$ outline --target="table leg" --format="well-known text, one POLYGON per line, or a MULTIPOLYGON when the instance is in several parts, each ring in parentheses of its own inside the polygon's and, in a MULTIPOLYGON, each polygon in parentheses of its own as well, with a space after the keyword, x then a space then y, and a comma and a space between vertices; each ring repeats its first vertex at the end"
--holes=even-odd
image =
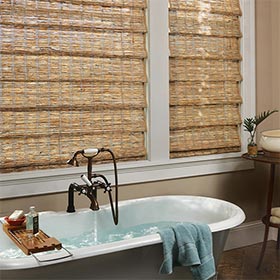
POLYGON ((267 199, 265 222, 265 230, 263 242, 259 260, 257 267, 257 269, 259 269, 262 263, 267 243, 268 235, 269 231, 269 227, 270 221, 271 211, 273 196, 274 179, 275 175, 275 164, 271 164, 270 171, 269 185, 267 199))
POLYGON ((277 248, 279 251, 280 245, 280 230, 278 227, 277 233, 278 231, 277 238, 277 248))

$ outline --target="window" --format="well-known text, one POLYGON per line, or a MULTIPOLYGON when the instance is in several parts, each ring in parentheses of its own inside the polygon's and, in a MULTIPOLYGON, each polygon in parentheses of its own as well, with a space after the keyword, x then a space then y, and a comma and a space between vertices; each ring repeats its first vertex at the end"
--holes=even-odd
MULTIPOLYGON (((99 48, 100 53, 90 58, 90 62, 87 67, 96 67, 100 72, 93 84, 88 81, 91 87, 99 82, 103 85, 108 85, 103 92, 109 93, 116 88, 111 86, 117 81, 107 81, 100 79, 105 75, 102 66, 107 67, 106 63, 113 57, 117 61, 130 61, 121 65, 126 66, 131 63, 136 63, 135 68, 139 64, 139 72, 133 72, 126 68, 125 75, 128 89, 132 86, 129 82, 133 81, 140 87, 132 92, 141 92, 141 96, 134 107, 139 109, 141 128, 136 123, 137 117, 132 118, 136 121, 131 125, 137 128, 143 136, 146 132, 147 160, 118 163, 120 182, 123 184, 183 177, 244 169, 251 166, 250 162, 240 160, 240 154, 233 151, 231 153, 216 155, 202 155, 170 159, 169 150, 170 141, 169 136, 169 122, 172 118, 172 113, 169 108, 169 82, 169 51, 168 0, 149 0, 147 9, 148 27, 147 41, 148 47, 148 54, 147 71, 149 94, 147 98, 148 104, 147 109, 145 100, 146 76, 143 66, 146 58, 145 48, 140 47, 141 51, 135 60, 129 53, 116 53, 106 57, 106 50, 99 48), (95 59, 101 59, 105 62, 98 68, 95 59), (139 81, 134 81, 134 75, 142 77, 139 81), (143 119, 143 111, 147 111, 147 120, 143 119), (146 122, 148 126, 141 126, 146 122)), ((0 198, 62 191, 67 190, 68 184, 78 179, 78 175, 85 171, 84 167, 73 168, 30 171, 0 175, 0 198)), ((242 11, 241 24, 243 37, 241 43, 243 81, 240 86, 244 103, 241 107, 241 115, 250 115, 254 109, 254 1, 242 1, 242 11)), ((97 14, 106 16, 106 11, 113 11, 122 9, 120 5, 114 8, 109 6, 113 3, 121 3, 129 6, 129 3, 145 3, 145 1, 107 0, 108 7, 103 0, 90 10, 89 16, 82 19, 81 15, 85 10, 87 1, 83 1, 83 5, 78 5, 79 9, 73 11, 72 18, 64 11, 56 11, 69 20, 81 21, 86 26, 96 8, 100 7, 97 14)), ((75 51, 80 55, 74 65, 78 69, 74 74, 80 76, 86 72, 82 65, 85 60, 81 53, 90 51, 85 43, 86 32, 82 29, 83 24, 74 28, 78 35, 84 32, 78 39, 68 34, 70 42, 77 45, 75 51)), ((48 52, 57 52, 56 47, 48 45, 51 41, 49 27, 45 31, 46 37, 44 43, 46 53, 43 57, 34 55, 35 66, 40 64, 39 58, 45 57, 45 66, 49 63, 48 52)), ((69 63, 60 63, 64 56, 60 56, 52 65, 57 65, 58 69, 54 72, 46 67, 43 75, 59 76, 63 72, 72 67, 69 63)), ((111 171, 111 165, 100 165, 93 168, 110 177, 111 171)), ((143 42, 145 30, 133 33, 133 42, 143 42)), ((16 86, 22 91, 22 95, 27 94, 27 89, 32 90, 38 86, 36 82, 27 88, 16 86)), ((81 105, 90 106, 86 98, 85 104, 78 103, 78 120, 82 120, 81 105)), ((100 96, 101 120, 106 112, 101 104, 107 99, 100 96)), ((59 31, 57 37, 57 42, 62 43, 66 32, 59 31)), ((28 49, 25 45, 23 50, 31 52, 35 50, 40 51, 37 45, 31 45, 28 49)), ((90 123, 94 133, 94 129, 100 130, 107 126, 98 126, 97 121, 90 123)), ((89 93, 88 88, 77 85, 76 89, 80 89, 79 94, 89 93)), ((41 7, 45 2, 54 5, 55 2, 31 1, 41 7)), ((10 25, 3 23, 5 19, 2 15, 1 32, 10 25)), ((1 93, 2 107, 2 113, 6 112, 3 102, 3 82, 1 93)), ((72 101, 75 95, 71 94, 67 106, 73 108, 72 101)), ((101 36, 104 32, 102 28, 97 31, 87 30, 101 36)), ((233 106, 239 106, 240 98, 237 94, 233 106)), ((3 58, 6 54, 2 50, 1 55, 2 69, 1 73, 3 78, 3 58)), ((6 20, 16 20, 7 11, 6 20)), ((142 147, 139 158, 144 159, 146 155, 142 147)), ((37 76, 38 70, 28 73, 30 77, 37 76)), ((67 147, 64 151, 68 156, 73 149, 70 142, 71 151, 67 147)), ((75 6, 66 0, 62 2, 69 5, 69 10, 75 6)), ((46 26, 50 24, 46 13, 44 13, 46 26)), ((59 84, 58 86, 60 98, 62 97, 63 91, 59 84)), ((124 96, 128 91, 120 91, 121 101, 124 96)), ((10 1, 2 1, 1 6, 6 7, 10 1)), ((143 7, 139 8, 134 6, 133 11, 143 11, 143 7)), ((58 114, 57 121, 63 123, 62 116, 58 114)), ((238 131, 241 135, 242 143, 245 143, 240 127, 238 131)), ((10 28, 18 28, 18 25, 12 22, 10 28)), ((39 33, 40 26, 36 26, 35 36, 39 33)), ((106 17, 102 20, 100 16, 100 22, 110 22, 106 17)), ((26 36, 30 30, 26 28, 22 34, 26 36)), ((16 56, 12 55, 12 64, 16 62, 16 56)), ((120 19, 127 22, 121 15, 115 16, 120 19)), ((65 40, 65 49, 71 45, 65 40)), ((14 147, 14 153, 23 152, 14 147)), ((22 75, 22 82, 26 82, 26 76, 22 75)), ((23 59, 24 66, 30 60, 23 59)), ((1 44, 10 44, 2 39, 1 44)), ((58 27, 64 22, 58 20, 58 27)), ((118 39, 108 38, 116 43, 118 39)), ((83 137, 81 137, 80 144, 84 144, 83 137)), ((240 123, 240 119, 235 122, 234 126, 240 123)), ((56 149, 51 144, 49 150, 56 149)), ((109 71, 113 80, 115 75, 109 71)), ((2 141, 6 139, 1 132, 2 141)), ((111 134, 107 141, 113 140, 111 134)), ((12 39, 14 30, 10 30, 12 39)), ((46 86, 52 92, 51 85, 46 86)), ((133 15, 133 20, 140 17, 133 15)), ((75 60, 68 58, 67 62, 75 60)), ((11 81, 4 81, 15 83, 15 79, 11 81)), ((123 9, 128 12, 129 7, 123 9)), ((19 51, 24 58, 25 54, 19 51)), ((36 66, 34 70, 41 69, 36 66)), ((62 103, 57 104, 63 108, 62 103)), ((49 105, 48 99, 45 106, 49 105)), ((144 143, 144 138, 139 142, 144 143)), ((68 117, 69 123, 72 117, 68 117)), ((110 127, 110 119, 107 127, 110 127)), ((2 151, 6 146, 2 145, 2 151)), ((121 150, 126 148, 119 146, 121 150)), ((45 88, 39 87, 40 91, 45 88)), ((125 40, 124 35, 121 40, 125 40)), ((237 78, 237 83, 241 79, 237 78)))
POLYGON ((145 90, 146 76, 145 66, 146 52, 145 40, 146 34, 145 1, 110 1, 41 1, 28 0, 24 1, 1 1, 1 8, 1 108, 1 156, 0 172, 43 169, 63 167, 71 153, 86 147, 111 147, 120 160, 146 159, 146 154, 144 136, 146 132, 145 110, 146 106, 146 94, 145 90))
POLYGON ((240 151, 241 147, 239 134, 241 121, 239 109, 241 103, 240 86, 241 78, 240 67, 241 63, 240 44, 241 32, 239 19, 241 12, 239 0, 183 1, 170 0, 169 19, 170 33, 169 37, 170 47, 170 58, 169 62, 170 76, 170 158, 211 154, 216 154, 240 151))

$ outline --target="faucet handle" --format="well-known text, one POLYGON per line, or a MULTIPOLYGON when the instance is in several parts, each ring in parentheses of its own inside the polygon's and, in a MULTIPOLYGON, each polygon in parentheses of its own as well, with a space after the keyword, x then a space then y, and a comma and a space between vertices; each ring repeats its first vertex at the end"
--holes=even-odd
POLYGON ((112 190, 110 182, 109 184, 103 187, 104 189, 104 193, 109 192, 113 191, 112 190))
POLYGON ((91 187, 92 186, 92 182, 88 179, 86 175, 82 174, 84 175, 81 175, 81 179, 85 182, 87 186, 91 187))
POLYGON ((86 195, 87 194, 87 190, 83 188, 81 188, 79 193, 78 194, 78 195, 85 194, 86 195))

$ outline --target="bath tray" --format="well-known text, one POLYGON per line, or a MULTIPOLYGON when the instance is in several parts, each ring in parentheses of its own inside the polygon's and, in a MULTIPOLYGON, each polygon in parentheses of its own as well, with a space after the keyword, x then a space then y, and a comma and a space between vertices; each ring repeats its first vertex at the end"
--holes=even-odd
POLYGON ((33 253, 37 253, 56 249, 60 250, 62 248, 62 244, 56 239, 52 237, 50 237, 45 233, 41 230, 39 230, 38 234, 31 239, 28 238, 26 230, 24 225, 22 226, 11 226, 7 224, 3 224, 3 228, 4 232, 8 235, 11 240, 13 240, 16 245, 27 255, 32 255, 33 253))

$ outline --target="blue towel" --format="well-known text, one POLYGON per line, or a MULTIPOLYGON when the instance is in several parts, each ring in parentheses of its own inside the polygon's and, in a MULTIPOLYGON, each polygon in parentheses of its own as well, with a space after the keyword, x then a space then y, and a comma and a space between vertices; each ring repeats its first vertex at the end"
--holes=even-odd
POLYGON ((209 226, 205 224, 181 223, 173 227, 164 229, 159 232, 163 242, 163 247, 164 259, 160 269, 160 273, 165 274, 169 274, 173 272, 173 267, 178 266, 185 266, 189 267, 194 279, 199 280, 205 280, 210 278, 215 275, 215 264, 212 251, 212 235, 209 226))

